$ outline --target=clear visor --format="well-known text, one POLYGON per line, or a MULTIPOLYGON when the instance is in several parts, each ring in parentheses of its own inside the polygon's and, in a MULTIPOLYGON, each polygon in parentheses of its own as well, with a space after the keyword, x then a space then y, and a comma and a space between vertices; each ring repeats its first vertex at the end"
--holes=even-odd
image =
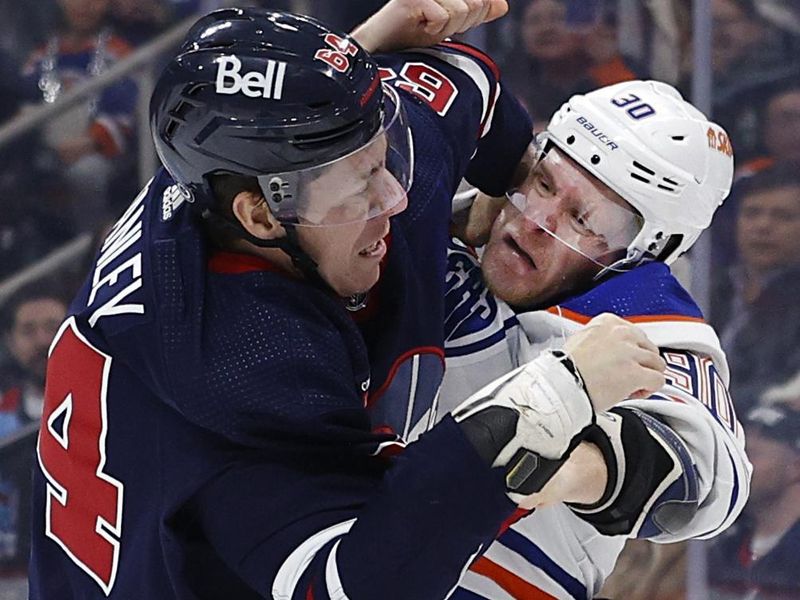
POLYGON ((350 154, 325 164, 298 171, 258 176, 258 181, 272 213, 279 221, 304 226, 321 226, 342 225, 366 221, 390 211, 404 201, 412 183, 413 163, 413 147, 404 112, 394 89, 384 85, 385 111, 382 127, 368 143, 350 154))
POLYGON ((592 178, 579 165, 568 159, 557 148, 551 148, 531 171, 521 187, 507 196, 512 205, 549 235, 597 265, 605 268, 617 261, 626 251, 641 229, 642 219, 636 212, 612 191, 592 178))

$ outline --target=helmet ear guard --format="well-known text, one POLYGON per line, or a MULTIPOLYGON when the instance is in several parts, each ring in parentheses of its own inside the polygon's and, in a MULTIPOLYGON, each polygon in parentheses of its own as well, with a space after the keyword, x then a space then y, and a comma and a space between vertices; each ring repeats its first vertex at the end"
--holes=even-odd
POLYGON ((543 136, 618 194, 641 214, 644 222, 641 230, 629 246, 625 257, 608 268, 622 270, 647 261, 658 260, 670 263, 689 248, 709 225, 716 209, 729 193, 733 172, 733 153, 726 133, 685 100, 673 87, 658 81, 631 81, 605 87, 587 94, 574 96, 553 116, 543 136))

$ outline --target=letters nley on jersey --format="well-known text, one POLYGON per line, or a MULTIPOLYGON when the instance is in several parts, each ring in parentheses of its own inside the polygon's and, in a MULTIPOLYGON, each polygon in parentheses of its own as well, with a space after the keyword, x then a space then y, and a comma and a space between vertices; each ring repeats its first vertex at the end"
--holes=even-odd
POLYGON ((268 60, 265 73, 249 72, 243 75, 240 74, 242 66, 241 60, 234 55, 221 57, 218 61, 218 68, 216 82, 216 93, 221 94, 236 94, 241 93, 252 98, 262 97, 266 99, 281 100, 287 64, 282 61, 268 60))

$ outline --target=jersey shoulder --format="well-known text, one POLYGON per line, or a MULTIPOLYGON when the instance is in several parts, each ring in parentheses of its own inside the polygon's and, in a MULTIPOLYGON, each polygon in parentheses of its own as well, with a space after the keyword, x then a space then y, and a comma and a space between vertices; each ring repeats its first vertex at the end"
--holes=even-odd
POLYGON ((651 262, 609 278, 585 293, 571 297, 560 304, 561 308, 584 317, 591 318, 605 312, 610 312, 629 320, 651 321, 668 320, 681 320, 702 321, 704 316, 695 301, 676 279, 667 265, 659 262, 651 262))

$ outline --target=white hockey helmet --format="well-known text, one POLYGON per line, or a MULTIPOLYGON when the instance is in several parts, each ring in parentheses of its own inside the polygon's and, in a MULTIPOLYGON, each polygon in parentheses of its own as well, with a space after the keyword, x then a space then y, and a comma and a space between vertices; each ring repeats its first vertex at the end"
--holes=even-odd
POLYGON ((642 215, 644 223, 641 230, 628 247, 627 256, 610 267, 615 270, 628 268, 655 259, 670 263, 692 246, 704 229, 710 225, 714 212, 730 192, 733 173, 733 153, 727 133, 688 102, 670 85, 656 81, 628 81, 571 97, 552 118, 542 136, 545 142, 550 141, 623 198, 642 215))

